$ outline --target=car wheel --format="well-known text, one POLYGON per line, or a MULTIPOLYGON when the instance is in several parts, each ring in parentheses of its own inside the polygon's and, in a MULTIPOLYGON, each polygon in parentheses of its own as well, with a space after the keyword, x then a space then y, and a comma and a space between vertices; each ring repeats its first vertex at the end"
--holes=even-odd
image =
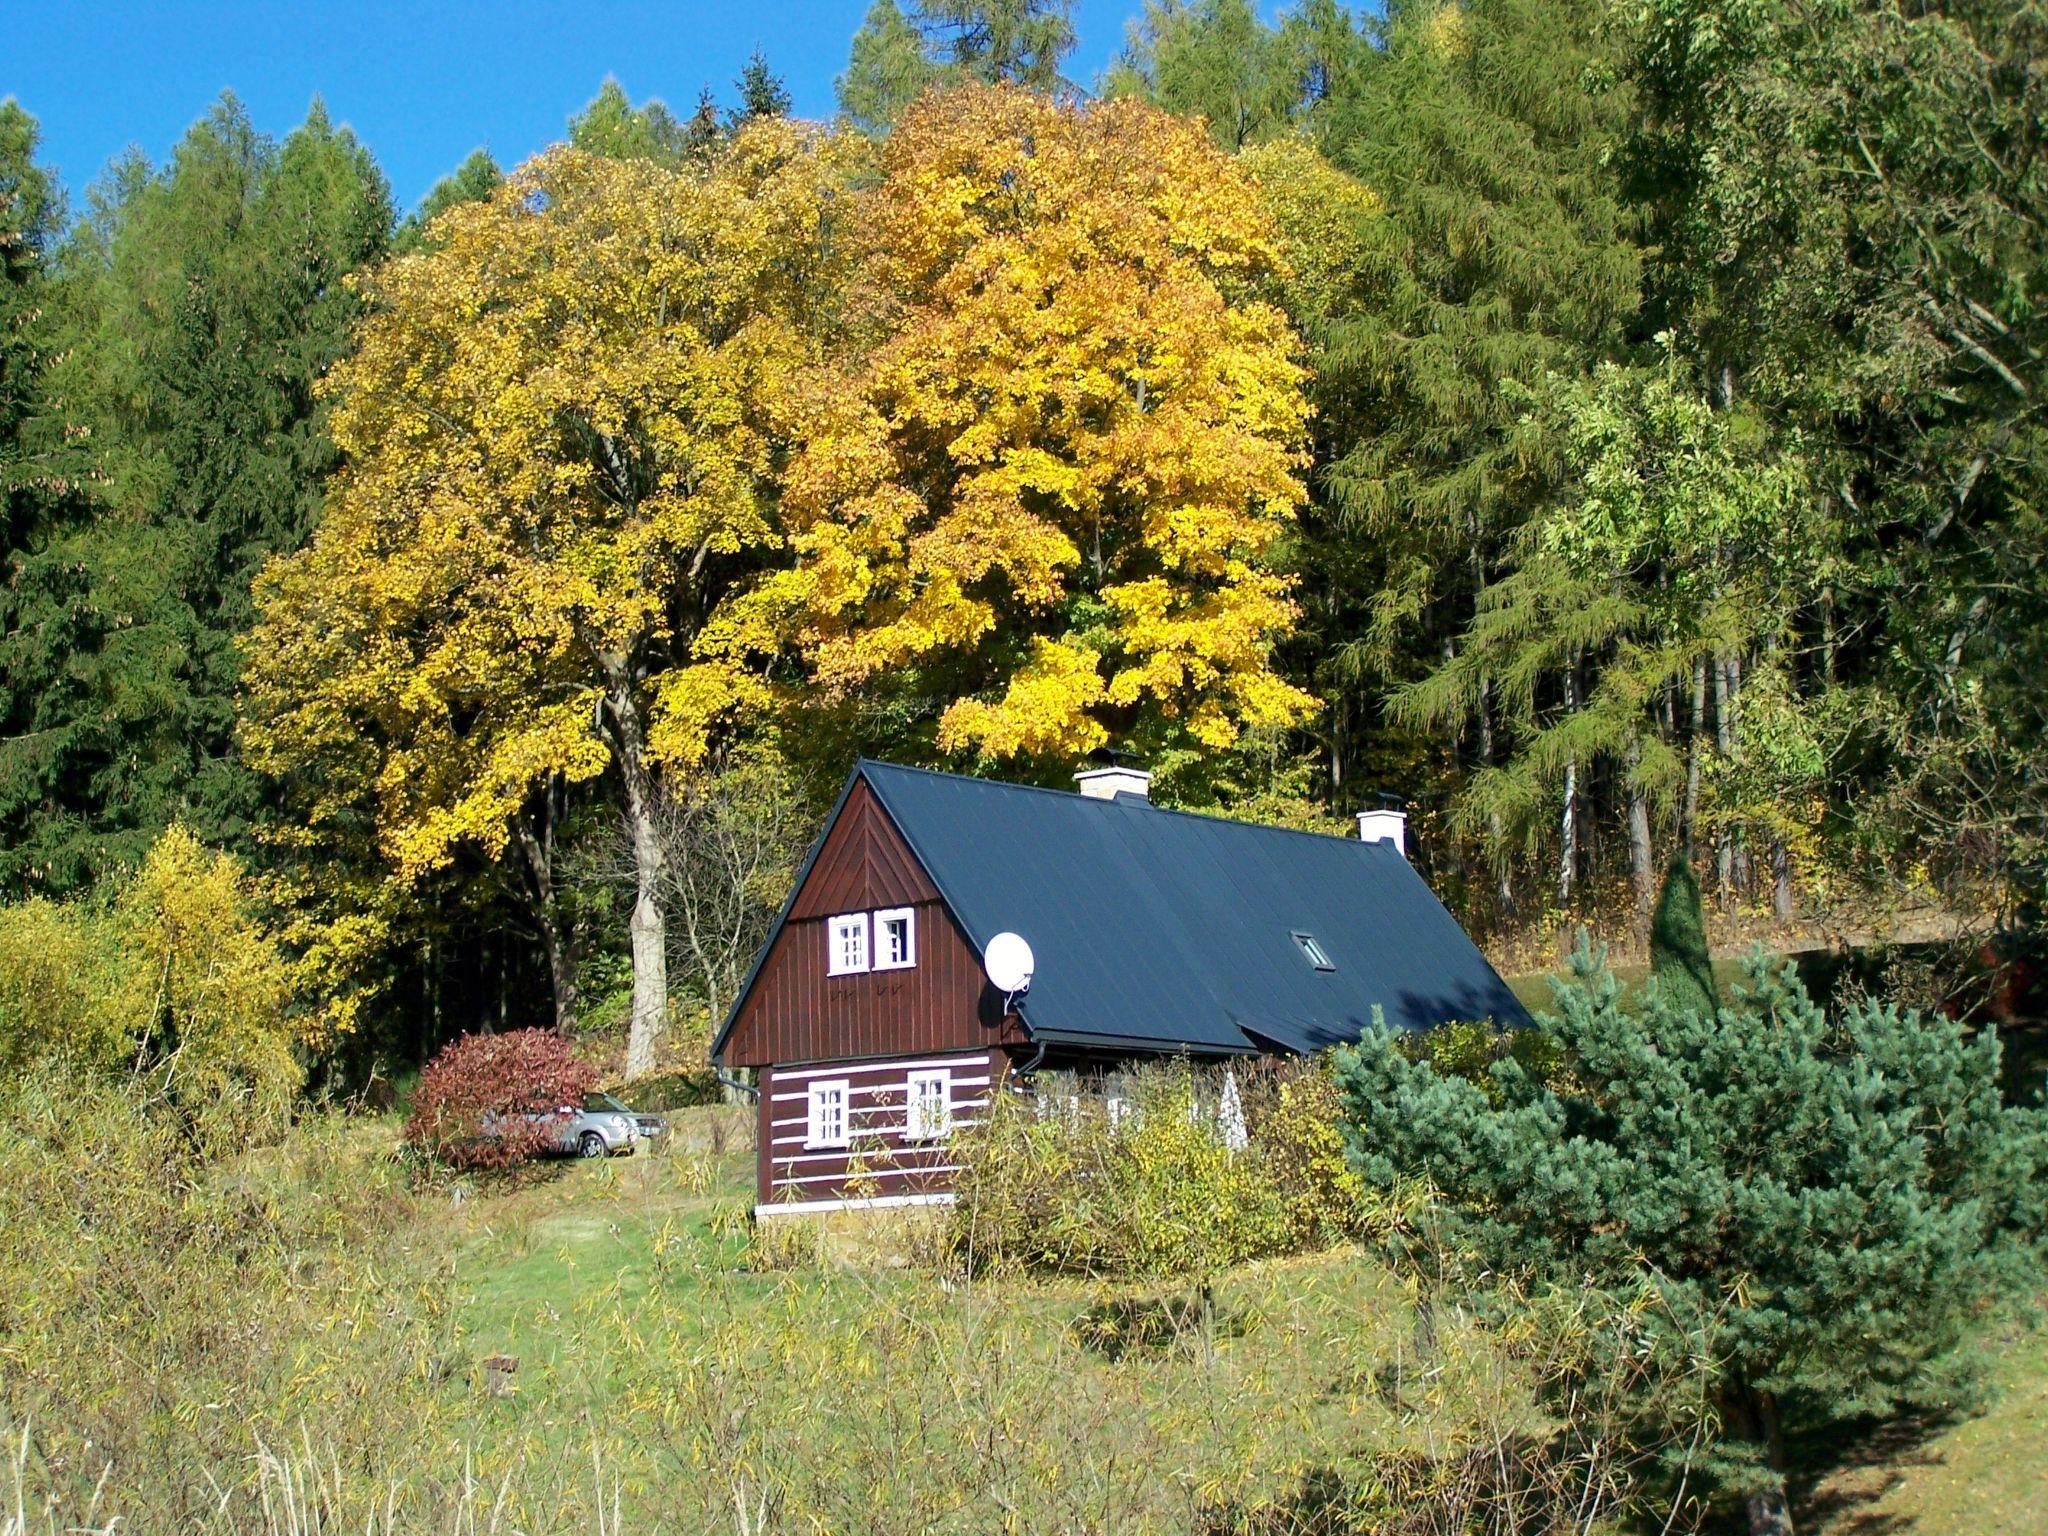
POLYGON ((600 1158, 606 1155, 608 1148, 602 1136, 594 1131, 585 1131, 580 1137, 578 1143, 578 1154, 584 1158, 600 1158))

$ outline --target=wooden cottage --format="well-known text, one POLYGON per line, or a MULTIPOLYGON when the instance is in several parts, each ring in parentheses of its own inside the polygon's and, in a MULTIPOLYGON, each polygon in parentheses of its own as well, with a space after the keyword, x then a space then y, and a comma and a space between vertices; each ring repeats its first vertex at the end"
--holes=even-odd
POLYGON ((1488 1016, 1504 1025, 1529 1022, 1518 1001, 1403 856, 1398 813, 1363 812, 1359 841, 1167 810, 1149 804, 1146 774, 1123 767, 1082 773, 1078 794, 862 761, 856 765, 711 1051, 717 1064, 758 1072, 758 1214, 949 1200, 952 1138, 1000 1091, 1048 1072, 1100 1072, 1140 1058, 1182 1055, 1209 1059, 1310 1052, 1359 1036, 1378 1009, 1397 1028, 1488 1016), (1028 989, 1007 996, 984 975, 982 953, 997 933, 1021 934, 1036 958, 1028 989))

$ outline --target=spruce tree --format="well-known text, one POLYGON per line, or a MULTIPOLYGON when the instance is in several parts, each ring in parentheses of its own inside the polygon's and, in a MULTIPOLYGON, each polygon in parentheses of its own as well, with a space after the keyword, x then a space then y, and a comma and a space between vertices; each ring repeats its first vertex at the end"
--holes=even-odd
POLYGON ((792 106, 792 97, 781 78, 772 72, 763 51, 756 47, 735 84, 740 99, 739 106, 728 113, 727 124, 728 132, 735 132, 748 123, 759 118, 788 116, 792 106))
POLYGON ((1555 1016, 1541 1021, 1570 1056, 1573 1072, 1544 1082, 1508 1061, 1494 1066, 1494 1096, 1410 1058, 1384 1026, 1337 1054, 1351 1163, 1376 1187, 1424 1177, 1443 1194, 1438 1211, 1450 1249, 1524 1282, 1660 1297, 1636 1323, 1670 1330, 1657 1347, 1714 1365, 1724 1444, 1711 1465, 1723 1489, 1746 1500, 1753 1532, 1790 1532, 1785 1476, 1787 1430, 1950 1393, 1987 1305, 2033 1294, 2048 1221, 2048 1115, 2001 1103, 1996 1035, 1867 1000, 1832 1023, 1803 991, 1790 967, 1752 961, 1747 986, 1719 1010, 1700 1010, 1653 988, 1640 1009, 1623 1009, 1619 984, 1583 943, 1555 1016))
POLYGON ((0 888, 70 890, 139 859, 170 820, 181 820, 210 842, 244 843, 261 811, 260 791, 234 749, 234 705, 252 578, 271 554, 303 544, 318 516, 323 477, 334 462, 315 385, 348 344, 360 304, 342 279, 386 250, 393 225, 387 187, 365 149, 318 104, 281 146, 258 133, 235 100, 226 98, 185 136, 161 173, 134 159, 117 167, 58 256, 50 303, 62 358, 48 370, 32 427, 49 458, 47 473, 84 493, 32 546, 17 550, 9 580, 9 642, 0 659, 12 726, 0 766, 0 888))
POLYGON ((1672 856, 1650 924, 1650 971, 1662 997, 1677 1008, 1712 1014, 1718 1007, 1700 891, 1689 861, 1682 849, 1672 856))

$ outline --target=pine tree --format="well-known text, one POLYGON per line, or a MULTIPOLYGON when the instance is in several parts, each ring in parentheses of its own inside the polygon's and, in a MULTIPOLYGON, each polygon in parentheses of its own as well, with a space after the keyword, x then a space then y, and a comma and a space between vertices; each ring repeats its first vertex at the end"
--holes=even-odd
POLYGON ((927 57, 920 33, 893 0, 875 0, 852 41, 848 70, 834 82, 840 111, 862 131, 878 137, 886 133, 912 101, 946 72, 927 57))
POLYGON ((1705 927, 1700 890, 1686 854, 1681 850, 1673 853, 1651 922, 1650 933, 1651 970, 1661 995, 1675 1008, 1711 1013, 1719 1007, 1705 927))
POLYGON ((1713 1361, 1724 1446, 1710 1464, 1726 1490, 1746 1498, 1754 1533, 1787 1536, 1786 1431, 1933 1395, 1951 1387, 1985 1306, 2032 1293, 2048 1224, 2048 1114, 2001 1103, 1996 1035, 1867 1000, 1832 1024, 1803 992, 1791 968, 1753 960, 1746 989, 1720 1010, 1701 1010, 1655 987, 1640 1009, 1623 1007, 1619 985, 1582 943, 1557 1016, 1541 1022, 1566 1050, 1574 1070, 1550 1083, 1507 1063, 1494 1067, 1494 1095, 1408 1058, 1393 1032, 1379 1027, 1337 1056, 1352 1164, 1375 1186, 1426 1177, 1439 1191, 1448 1247, 1519 1281, 1658 1298, 1634 1320, 1670 1358, 1713 1361))
POLYGON ((48 345, 44 285, 50 248, 60 220, 60 196, 51 178, 35 161, 40 129, 35 120, 11 96, 0 101, 0 549, 10 555, 39 519, 48 491, 31 483, 37 478, 23 433, 38 401, 48 345))

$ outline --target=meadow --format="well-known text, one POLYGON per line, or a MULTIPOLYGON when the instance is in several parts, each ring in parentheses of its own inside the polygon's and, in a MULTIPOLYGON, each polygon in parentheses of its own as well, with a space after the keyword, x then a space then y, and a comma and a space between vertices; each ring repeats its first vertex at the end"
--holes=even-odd
MULTIPOLYGON (((120 1116, 121 1094, 89 1088, 24 1102, 0 1148, 0 1218, 13 1237, 0 1264, 0 1421, 12 1453, 0 1471, 5 1536, 74 1532, 666 1532, 1466 1530, 1480 1517, 1474 1499, 1550 1496, 1533 1460, 1518 1479, 1477 1478, 1476 1466, 1542 1442, 1541 1358, 1360 1246, 1242 1266, 1194 1288, 1073 1278, 977 1278, 920 1263, 929 1235, 902 1226, 753 1241, 743 1215, 752 1157, 735 1109, 684 1110, 666 1149, 602 1164, 549 1164, 513 1183, 416 1176, 388 1116, 310 1114, 279 1145, 207 1161, 175 1128, 120 1116), (42 1135, 82 1111, 100 1130, 53 1141, 42 1135), (1403 1512, 1397 1524, 1356 1525, 1369 1500, 1403 1512)), ((2015 1325, 1996 1338, 1998 1395, 1982 1418, 1886 1425, 1843 1444, 1809 1447, 1808 1481, 1832 1531, 2048 1531, 2048 1475, 2027 1448, 2048 1421, 2048 1335, 2015 1325)), ((1721 1513, 1686 1504, 1674 1529, 1721 1513)))

